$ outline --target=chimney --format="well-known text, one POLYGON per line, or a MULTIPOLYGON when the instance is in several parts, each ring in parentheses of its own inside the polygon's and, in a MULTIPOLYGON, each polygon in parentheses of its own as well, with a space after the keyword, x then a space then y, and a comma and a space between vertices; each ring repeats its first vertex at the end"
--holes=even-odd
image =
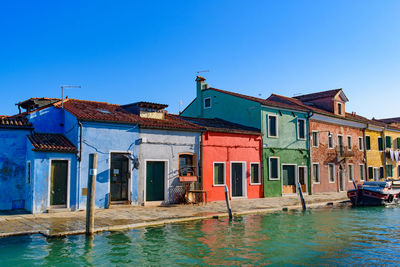
POLYGON ((196 81, 197 97, 200 97, 201 96, 201 92, 202 90, 206 89, 205 84, 205 80, 207 80, 203 77, 199 76, 197 76, 195 80, 196 81))

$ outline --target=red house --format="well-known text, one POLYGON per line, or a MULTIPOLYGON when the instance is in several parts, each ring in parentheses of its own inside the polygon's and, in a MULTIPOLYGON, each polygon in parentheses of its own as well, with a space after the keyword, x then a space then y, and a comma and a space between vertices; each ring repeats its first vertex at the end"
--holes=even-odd
POLYGON ((182 117, 186 120, 196 124, 205 129, 202 137, 201 150, 201 175, 200 184, 202 188, 207 194, 207 201, 217 201, 225 199, 225 185, 227 185, 231 198, 259 198, 263 197, 262 173, 261 169, 262 165, 261 156, 262 151, 261 142, 261 133, 259 129, 248 127, 230 122, 220 119, 211 119, 182 117))

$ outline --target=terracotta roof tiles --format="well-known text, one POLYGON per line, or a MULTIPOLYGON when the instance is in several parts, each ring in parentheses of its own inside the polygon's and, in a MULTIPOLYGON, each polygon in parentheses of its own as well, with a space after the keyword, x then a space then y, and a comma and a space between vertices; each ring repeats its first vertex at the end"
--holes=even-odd
POLYGON ((338 89, 334 89, 320 92, 307 94, 303 95, 295 96, 294 98, 307 102, 308 101, 317 99, 321 98, 332 97, 337 96, 335 95, 343 89, 340 88, 338 89))
POLYGON ((65 136, 61 134, 41 133, 33 133, 35 134, 28 135, 28 137, 34 148, 33 150, 36 151, 51 151, 56 152, 73 153, 78 152, 76 148, 65 136))
POLYGON ((21 117, 0 116, 0 128, 32 128, 32 124, 24 117, 20 116, 21 117))
POLYGON ((239 124, 233 123, 222 119, 216 118, 210 119, 212 118, 204 118, 184 117, 182 116, 183 119, 190 122, 194 123, 200 126, 209 131, 221 132, 234 133, 248 134, 255 135, 261 135, 261 133, 260 129, 255 128, 246 126, 239 124))

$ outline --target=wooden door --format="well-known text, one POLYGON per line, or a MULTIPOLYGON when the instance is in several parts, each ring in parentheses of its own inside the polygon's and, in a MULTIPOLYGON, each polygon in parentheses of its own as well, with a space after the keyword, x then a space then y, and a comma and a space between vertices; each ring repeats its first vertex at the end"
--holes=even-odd
POLYGON ((240 197, 244 196, 243 193, 243 163, 232 163, 231 167, 232 177, 232 183, 231 187, 232 193, 232 197, 240 197))
POLYGON ((298 181, 300 184, 302 192, 305 193, 307 192, 307 171, 306 167, 300 166, 302 167, 298 167, 298 181))
POLYGON ((50 191, 50 206, 67 206, 68 181, 68 160, 51 160, 51 168, 50 191))
POLYGON ((283 194, 296 193, 296 186, 295 182, 296 180, 295 165, 283 165, 282 168, 282 172, 283 186, 282 191, 283 189, 283 194))
POLYGON ((146 201, 160 201, 164 200, 165 173, 165 162, 161 161, 148 161, 146 165, 146 201))
POLYGON ((112 153, 111 156, 110 182, 111 201, 127 201, 129 193, 129 179, 130 175, 129 166, 129 160, 124 154, 116 153, 112 153))

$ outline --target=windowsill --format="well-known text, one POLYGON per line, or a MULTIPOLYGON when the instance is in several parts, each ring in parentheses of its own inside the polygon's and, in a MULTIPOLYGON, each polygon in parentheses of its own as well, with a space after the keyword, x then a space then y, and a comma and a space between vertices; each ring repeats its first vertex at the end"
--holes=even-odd
POLYGON ((297 138, 299 142, 300 141, 306 141, 306 138, 297 138))
POLYGON ((279 136, 268 136, 268 138, 279 138, 279 136))
POLYGON ((320 182, 313 182, 313 184, 320 184, 320 182))
POLYGON ((261 185, 261 183, 250 183, 250 185, 261 185))
POLYGON ((274 181, 278 181, 281 179, 279 178, 270 178, 267 180, 274 181))
POLYGON ((334 147, 328 147, 328 149, 334 149, 334 147))
POLYGON ((213 184, 214 187, 222 187, 226 185, 227 184, 213 184))
POLYGON ((336 181, 329 181, 329 183, 336 183, 336 181))

